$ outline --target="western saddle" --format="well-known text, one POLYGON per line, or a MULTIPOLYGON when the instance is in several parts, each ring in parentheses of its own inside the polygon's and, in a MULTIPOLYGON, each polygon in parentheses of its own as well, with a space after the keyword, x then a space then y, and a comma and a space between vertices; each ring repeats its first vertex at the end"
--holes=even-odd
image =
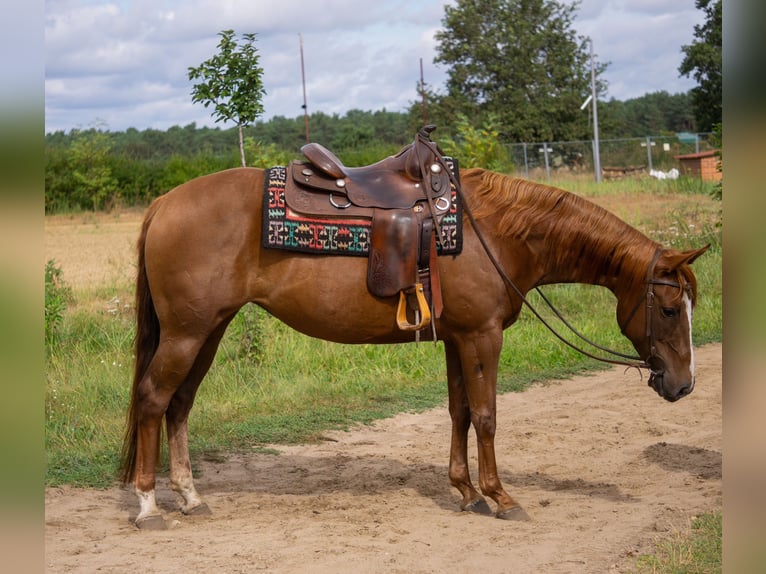
POLYGON ((396 319, 399 329, 418 332, 432 324, 431 317, 441 315, 442 305, 437 268, 431 261, 436 261, 436 240, 443 241, 439 224, 452 205, 451 182, 458 186, 458 181, 446 163, 440 150, 429 136, 437 126, 427 125, 419 131, 413 143, 404 148, 397 154, 365 167, 346 167, 334 153, 317 143, 306 144, 300 149, 308 161, 293 161, 289 167, 285 192, 285 203, 296 212, 330 218, 364 217, 373 220, 368 262, 367 287, 371 294, 381 297, 399 296, 396 319), (415 320, 409 321, 408 312, 415 320))

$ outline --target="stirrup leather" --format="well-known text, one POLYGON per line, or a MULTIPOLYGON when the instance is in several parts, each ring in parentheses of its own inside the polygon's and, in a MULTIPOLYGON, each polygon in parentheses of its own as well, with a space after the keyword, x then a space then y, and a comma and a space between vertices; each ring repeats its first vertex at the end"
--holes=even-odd
POLYGON ((400 297, 396 317, 398 328, 407 331, 418 331, 423 329, 428 326, 431 320, 431 314, 428 303, 425 297, 422 283, 416 283, 413 287, 405 291, 400 291, 400 297), (410 323, 407 318, 407 294, 412 294, 414 291, 418 305, 416 312, 416 323, 410 323))

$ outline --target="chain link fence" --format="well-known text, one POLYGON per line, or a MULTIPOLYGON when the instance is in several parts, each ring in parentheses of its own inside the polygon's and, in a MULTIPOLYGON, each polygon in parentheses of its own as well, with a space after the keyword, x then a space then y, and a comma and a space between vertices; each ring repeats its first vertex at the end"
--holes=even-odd
MULTIPOLYGON (((679 161, 675 156, 702 152, 714 149, 712 142, 712 133, 680 133, 673 135, 600 140, 599 153, 602 177, 607 179, 631 175, 648 174, 653 170, 666 172, 674 168, 679 169, 679 161)), ((578 174, 592 173, 595 179, 594 162, 595 143, 592 139, 583 141, 522 143, 508 145, 507 150, 511 161, 516 168, 517 175, 535 179, 556 177, 565 173, 578 174)))

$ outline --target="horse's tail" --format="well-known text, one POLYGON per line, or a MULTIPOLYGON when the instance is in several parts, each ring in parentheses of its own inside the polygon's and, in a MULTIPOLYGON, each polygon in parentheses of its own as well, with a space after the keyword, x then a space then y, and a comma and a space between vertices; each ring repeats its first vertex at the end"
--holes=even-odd
POLYGON ((136 327, 135 340, 135 359, 134 374, 129 408, 127 414, 127 425, 123 442, 119 475, 124 484, 133 480, 135 472, 137 449, 138 417, 137 400, 138 388, 159 345, 160 327, 148 281, 145 262, 145 249, 146 237, 151 221, 155 214, 160 200, 155 200, 146 213, 137 244, 138 260, 135 299, 136 327))

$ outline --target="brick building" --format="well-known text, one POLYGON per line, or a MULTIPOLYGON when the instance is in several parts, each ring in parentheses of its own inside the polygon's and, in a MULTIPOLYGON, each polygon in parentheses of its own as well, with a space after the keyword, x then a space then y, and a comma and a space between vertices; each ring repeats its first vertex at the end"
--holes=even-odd
POLYGON ((697 153, 673 156, 680 162, 680 171, 682 175, 694 177, 698 177, 705 181, 721 181, 722 174, 717 168, 719 159, 716 150, 709 150, 697 153))

